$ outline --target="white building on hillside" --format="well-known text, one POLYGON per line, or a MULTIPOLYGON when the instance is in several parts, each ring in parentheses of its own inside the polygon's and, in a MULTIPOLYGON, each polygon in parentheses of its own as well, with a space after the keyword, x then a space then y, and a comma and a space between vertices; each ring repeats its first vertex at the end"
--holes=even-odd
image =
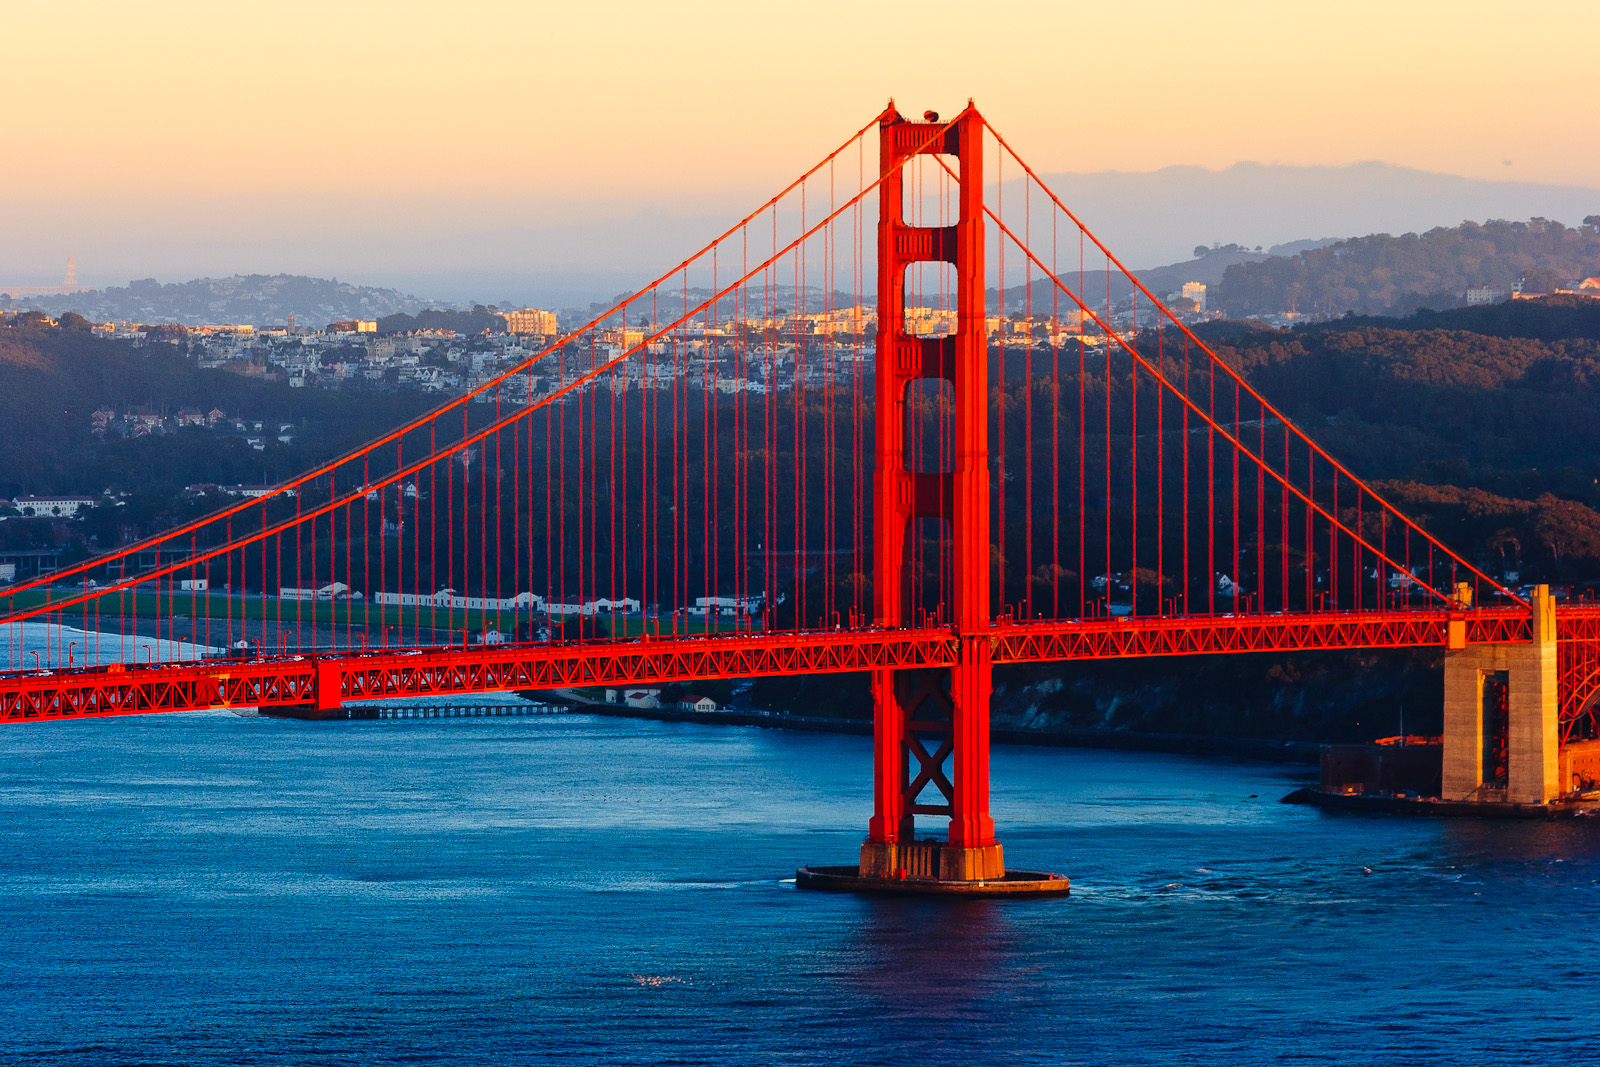
POLYGON ((455 589, 445 588, 433 594, 402 593, 385 591, 374 594, 372 602, 379 605, 453 608, 458 609, 507 611, 526 610, 531 611, 543 609, 545 599, 535 594, 524 592, 505 598, 460 596, 455 589))
POLYGON ((80 496, 29 497, 18 496, 14 501, 16 507, 24 516, 72 518, 82 508, 94 506, 97 502, 95 497, 80 496))
POLYGON ((687 609, 690 615, 702 615, 713 614, 723 616, 752 615, 759 612, 763 596, 758 595, 753 597, 726 597, 722 596, 704 597, 697 597, 694 607, 687 609))

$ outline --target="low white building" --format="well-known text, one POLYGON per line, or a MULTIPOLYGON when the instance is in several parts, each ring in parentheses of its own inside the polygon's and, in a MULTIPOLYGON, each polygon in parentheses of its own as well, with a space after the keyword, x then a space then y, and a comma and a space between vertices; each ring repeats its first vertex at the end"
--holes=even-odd
POLYGON ((339 582, 335 582, 319 587, 280 587, 279 599, 297 601, 327 601, 362 598, 362 594, 351 590, 349 586, 339 582))
MULTIPOLYGON (((220 485, 216 487, 218 491, 227 495, 249 498, 261 498, 273 492, 278 487, 266 485, 220 485)), ((297 496, 297 491, 293 489, 283 490, 281 495, 291 498, 297 496)), ((252 443, 261 439, 255 438, 247 438, 252 443)))
POLYGON ((94 506, 97 502, 96 498, 87 496, 30 497, 19 496, 13 501, 16 507, 24 516, 72 518, 82 508, 94 506))
POLYGON ((574 599, 542 601, 542 610, 552 617, 570 616, 574 615, 592 617, 603 613, 608 614, 616 613, 627 614, 637 613, 641 608, 641 603, 634 598, 625 597, 616 599, 602 598, 586 601, 574 599))
POLYGON ((704 597, 697 597, 694 607, 687 609, 690 615, 702 615, 713 614, 723 616, 752 615, 759 612, 762 597, 758 595, 753 597, 726 597, 722 596, 704 597))
POLYGON ((618 613, 629 614, 638 612, 642 606, 639 600, 629 597, 615 599, 601 598, 587 602, 585 606, 589 614, 606 613, 618 613))
POLYGON ((447 588, 432 594, 381 592, 373 594, 372 603, 379 605, 454 608, 458 609, 507 611, 526 610, 540 610, 544 605, 544 598, 526 591, 507 598, 460 596, 455 590, 447 588))
POLYGON ((698 694, 686 694, 679 702, 680 710, 703 712, 714 712, 718 710, 718 705, 711 698, 698 694))

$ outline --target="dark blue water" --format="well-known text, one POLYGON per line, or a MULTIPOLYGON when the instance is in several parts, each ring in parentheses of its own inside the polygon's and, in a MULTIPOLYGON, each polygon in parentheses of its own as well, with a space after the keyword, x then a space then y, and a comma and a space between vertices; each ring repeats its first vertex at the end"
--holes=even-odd
POLYGON ((869 746, 860 738, 573 717, 318 724, 200 714, 4 728, 0 783, 0 1059, 41 1064, 964 1063, 1582 1063, 1595 1052, 1600 826, 1590 821, 1515 824, 1336 816, 1277 803, 1304 772, 1252 763, 1053 749, 1000 748, 994 753, 995 810, 1011 864, 1063 870, 1075 879, 1070 900, 967 902, 857 898, 795 891, 790 877, 800 862, 852 862, 868 812, 869 746))

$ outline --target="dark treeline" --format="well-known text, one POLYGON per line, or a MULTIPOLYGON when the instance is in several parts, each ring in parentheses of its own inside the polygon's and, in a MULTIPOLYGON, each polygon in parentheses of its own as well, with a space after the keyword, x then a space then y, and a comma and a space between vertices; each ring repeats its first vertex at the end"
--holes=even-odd
MULTIPOLYGON (((1202 336, 1291 418, 1396 506, 1491 574, 1582 585, 1600 579, 1600 434, 1595 427, 1600 385, 1594 374, 1600 331, 1600 302, 1558 297, 1376 320, 1352 317, 1287 332, 1224 322, 1203 327, 1202 336)), ((1403 652, 1333 652, 1013 667, 997 673, 996 721, 1010 725, 1163 731, 1320 740, 1360 740, 1402 732, 1430 734, 1440 730, 1442 694, 1437 650, 1403 652)))
POLYGON ((1364 477, 1476 488, 1509 498, 1531 500, 1548 493, 1593 507, 1600 506, 1600 426, 1595 417, 1600 394, 1600 313, 1551 300, 1510 305, 1496 314, 1471 308, 1447 314, 1467 321, 1481 316, 1494 331, 1434 327, 1435 315, 1377 325, 1348 320, 1282 332, 1220 323, 1202 330, 1202 336, 1333 453, 1364 477))
MULTIPOLYGON (((427 594, 448 586, 466 595, 508 596, 525 591, 565 600, 625 597, 668 608, 692 605, 698 596, 783 599, 779 615, 843 623, 868 604, 860 547, 869 471, 858 460, 857 443, 870 448, 849 417, 849 399, 836 393, 710 398, 698 388, 662 392, 590 390, 514 419, 503 430, 370 494, 360 493, 333 514, 212 563, 208 576, 252 591, 343 580, 358 589, 427 594)), ((373 482, 428 447, 446 453, 458 438, 459 427, 448 436, 436 433, 425 445, 415 437, 372 455, 366 471, 373 482)), ((265 508, 268 526, 315 509, 330 498, 324 479, 265 508)), ((470 430, 518 413, 515 407, 475 404, 466 412, 470 430)), ((338 479, 334 494, 358 487, 338 479)))
MULTIPOLYGON (((1463 331, 1490 337, 1529 339, 1546 341, 1579 340, 1600 341, 1600 300, 1572 295, 1559 294, 1465 307, 1454 307, 1441 310, 1422 308, 1404 317, 1347 314, 1342 318, 1299 328, 1299 335, 1377 328, 1392 330, 1446 330, 1463 331)), ((1225 331, 1218 336, 1228 336, 1228 327, 1213 323, 1204 329, 1225 331)))

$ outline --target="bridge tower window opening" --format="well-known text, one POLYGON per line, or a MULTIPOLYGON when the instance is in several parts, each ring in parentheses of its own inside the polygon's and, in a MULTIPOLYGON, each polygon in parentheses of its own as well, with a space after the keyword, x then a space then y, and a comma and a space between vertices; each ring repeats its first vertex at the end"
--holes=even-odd
POLYGON ((949 147, 948 142, 913 157, 905 162, 900 171, 902 190, 901 202, 902 216, 907 223, 921 227, 946 227, 954 225, 960 218, 960 206, 958 200, 958 179, 952 176, 951 170, 959 165, 959 155, 935 149, 949 147))

